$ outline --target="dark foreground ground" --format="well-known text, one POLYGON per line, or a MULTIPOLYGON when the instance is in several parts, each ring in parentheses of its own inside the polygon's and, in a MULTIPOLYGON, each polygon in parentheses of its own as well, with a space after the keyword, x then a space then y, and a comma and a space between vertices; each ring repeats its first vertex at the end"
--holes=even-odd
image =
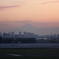
POLYGON ((31 48, 25 48, 21 49, 23 48, 19 49, 16 48, 12 49, 14 48, 8 49, 9 48, 4 49, 6 48, 1 49, 0 47, 0 59, 7 59, 5 58, 10 59, 43 59, 41 58, 46 59, 59 59, 59 49, 54 48, 56 49, 48 48, 50 49, 46 48, 41 48, 37 49, 39 48, 33 48, 35 49, 31 48))

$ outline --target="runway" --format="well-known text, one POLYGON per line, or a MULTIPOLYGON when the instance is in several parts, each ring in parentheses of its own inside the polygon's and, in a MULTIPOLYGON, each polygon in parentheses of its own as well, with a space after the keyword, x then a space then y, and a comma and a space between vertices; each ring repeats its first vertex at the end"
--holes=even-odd
POLYGON ((20 44, 0 44, 0 48, 59 48, 59 44, 53 43, 33 43, 27 44, 29 43, 25 44, 27 43, 23 44, 24 43, 20 44))

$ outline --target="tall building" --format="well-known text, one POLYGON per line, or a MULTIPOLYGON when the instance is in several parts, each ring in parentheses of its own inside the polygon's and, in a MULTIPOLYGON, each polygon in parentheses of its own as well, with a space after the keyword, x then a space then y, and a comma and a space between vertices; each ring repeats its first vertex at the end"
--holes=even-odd
POLYGON ((2 33, 0 31, 0 35, 2 38, 2 33))
POLYGON ((21 31, 20 33, 19 31, 19 35, 22 35, 21 31))
POLYGON ((15 36, 14 32, 12 32, 11 35, 12 38, 16 37, 15 36))

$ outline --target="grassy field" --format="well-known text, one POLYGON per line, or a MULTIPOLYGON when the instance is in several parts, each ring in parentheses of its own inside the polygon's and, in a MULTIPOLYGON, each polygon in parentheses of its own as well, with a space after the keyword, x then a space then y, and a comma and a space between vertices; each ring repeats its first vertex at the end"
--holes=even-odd
MULTIPOLYGON (((59 49, 0 49, 0 54, 28 54, 26 53, 30 54, 34 53, 32 54, 45 53, 47 54, 48 53, 52 54, 51 53, 57 54, 55 53, 59 53, 59 49)), ((0 56, 0 59, 7 59, 5 58, 12 59, 19 59, 17 58, 22 59, 43 59, 41 58, 46 59, 59 59, 59 56, 55 55, 57 56, 50 56, 44 55, 46 56, 25 56, 15 57, 17 56, 13 57, 7 56, 8 57, 4 56, 0 56)))
POLYGON ((0 49, 0 54, 13 53, 19 54, 20 53, 59 53, 59 49, 17 49, 13 48, 15 49, 0 49))
POLYGON ((0 59, 59 59, 59 56, 29 56, 17 57, 2 57, 1 55, 0 59))

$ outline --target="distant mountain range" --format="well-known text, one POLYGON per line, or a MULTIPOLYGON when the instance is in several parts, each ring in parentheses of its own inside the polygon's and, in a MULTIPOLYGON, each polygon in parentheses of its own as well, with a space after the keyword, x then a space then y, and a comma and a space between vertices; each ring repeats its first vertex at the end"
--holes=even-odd
POLYGON ((25 25, 20 28, 15 29, 14 31, 17 32, 21 31, 22 32, 26 31, 27 32, 35 33, 41 35, 43 35, 52 34, 50 33, 55 34, 59 34, 59 27, 51 27, 43 28, 39 28, 35 27, 30 24, 27 24, 25 25))

